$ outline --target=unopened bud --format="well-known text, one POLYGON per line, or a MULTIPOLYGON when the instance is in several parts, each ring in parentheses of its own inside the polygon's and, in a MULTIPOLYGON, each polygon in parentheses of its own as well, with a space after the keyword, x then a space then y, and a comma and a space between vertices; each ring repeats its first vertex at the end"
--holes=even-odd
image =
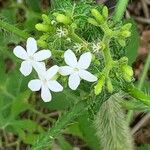
POLYGON ((44 24, 40 23, 38 24, 36 24, 35 27, 38 31, 48 32, 51 31, 51 26, 49 25, 44 24))
POLYGON ((105 83, 105 76, 103 74, 98 81, 97 85, 93 88, 95 88, 95 94, 98 95, 101 93, 103 86, 105 83))
POLYGON ((43 48, 47 48, 48 46, 48 45, 44 40, 40 40, 40 38, 37 42, 38 45, 43 48))
POLYGON ((88 18, 88 22, 93 25, 95 26, 99 26, 99 25, 96 20, 92 18, 88 18))
POLYGON ((71 24, 71 19, 68 17, 62 14, 58 14, 56 18, 57 21, 66 25, 71 24))
POLYGON ((126 38, 131 36, 131 32, 126 30, 127 31, 122 31, 121 35, 124 37, 126 37, 126 38))
POLYGON ((128 66, 129 65, 126 65, 122 66, 122 71, 128 75, 129 76, 133 76, 134 73, 132 67, 128 66))
POLYGON ((92 9, 91 12, 93 16, 94 16, 96 20, 99 24, 103 24, 104 23, 104 19, 102 15, 101 15, 97 9, 92 9))
POLYGON ((125 40, 119 39, 118 42, 123 48, 124 46, 125 48, 126 44, 125 40))
POLYGON ((125 24, 122 28, 122 30, 130 30, 132 26, 132 24, 130 23, 125 24))
POLYGON ((109 11, 108 13, 108 9, 105 5, 102 10, 102 14, 105 19, 107 19, 109 14, 108 15, 109 11))
POLYGON ((50 23, 50 20, 48 16, 44 14, 42 15, 43 23, 48 23, 46 24, 50 23))
POLYGON ((113 86, 111 81, 109 77, 106 81, 107 88, 109 93, 112 93, 113 91, 113 86))

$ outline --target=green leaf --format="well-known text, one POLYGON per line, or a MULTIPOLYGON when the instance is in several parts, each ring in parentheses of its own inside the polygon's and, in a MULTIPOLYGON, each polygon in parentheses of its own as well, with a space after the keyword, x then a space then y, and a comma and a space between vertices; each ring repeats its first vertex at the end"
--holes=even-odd
POLYGON ((98 140, 95 133, 96 133, 96 131, 93 124, 91 120, 88 119, 88 115, 89 114, 85 113, 79 118, 79 126, 81 131, 83 135, 84 140, 85 140, 91 149, 92 150, 99 150, 100 145, 99 144, 98 140))
POLYGON ((137 150, 150 150, 150 145, 146 145, 144 146, 138 147, 137 150))
POLYGON ((125 46, 126 54, 128 56, 129 60, 129 64, 132 65, 132 64, 135 60, 136 59, 139 46, 139 34, 138 32, 136 23, 132 20, 134 19, 129 19, 131 20, 126 21, 126 23, 132 23, 132 27, 130 31, 131 31, 131 36, 129 41, 126 47, 125 46))
POLYGON ((65 137, 60 136, 58 139, 59 145, 60 143, 61 150, 73 150, 72 146, 63 138, 65 137))
POLYGON ((43 106, 51 110, 63 110, 69 108, 73 103, 79 99, 79 97, 74 94, 69 90, 65 89, 67 90, 62 91, 64 92, 58 93, 54 93, 53 95, 53 99, 50 103, 46 103, 42 102, 42 106, 43 106))
POLYGON ((38 134, 29 134, 27 133, 24 138, 24 142, 27 144, 29 144, 33 145, 36 141, 38 137, 38 134))
POLYGON ((27 90, 27 91, 24 92, 19 94, 16 98, 16 99, 13 100, 11 107, 11 116, 9 117, 14 118, 22 112, 30 108, 31 107, 28 103, 29 95, 30 97, 31 92, 27 90))
POLYGON ((38 0, 31 0, 33 1, 30 0, 26 0, 26 3, 29 8, 36 12, 40 12, 41 11, 40 8, 40 1, 38 0))

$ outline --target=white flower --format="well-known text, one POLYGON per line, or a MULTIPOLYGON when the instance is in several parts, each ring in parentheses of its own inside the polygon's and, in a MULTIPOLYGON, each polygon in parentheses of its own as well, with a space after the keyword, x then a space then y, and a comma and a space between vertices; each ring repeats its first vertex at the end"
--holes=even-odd
POLYGON ((48 102, 51 101, 52 98, 51 93, 50 91, 57 92, 59 92, 63 90, 63 88, 54 78, 54 77, 57 73, 59 69, 59 67, 55 65, 55 66, 52 67, 46 71, 46 69, 44 65, 41 70, 38 73, 39 79, 36 79, 32 80, 28 83, 28 87, 33 91, 39 91, 41 88, 41 98, 42 98, 44 102, 48 102))
POLYGON ((70 75, 69 78, 69 86, 72 90, 76 90, 80 83, 81 79, 83 79, 90 82, 95 82, 97 79, 97 77, 96 77, 89 72, 85 70, 90 66, 90 65, 92 57, 91 53, 89 52, 85 53, 80 56, 79 61, 77 61, 77 59, 75 55, 72 50, 67 50, 64 55, 65 61, 68 66, 66 66, 60 67, 59 73, 62 75, 67 76, 65 75, 70 75))
POLYGON ((56 33, 56 34, 59 38, 64 37, 67 35, 67 30, 61 27, 59 28, 57 28, 56 33))
POLYGON ((14 54, 19 58, 23 60, 23 63, 22 61, 20 69, 21 73, 25 76, 27 76, 32 72, 32 68, 34 68, 36 71, 40 69, 44 64, 44 63, 40 61, 42 61, 50 57, 51 57, 51 52, 48 50, 42 50, 37 52, 38 48, 37 50, 37 43, 35 39, 30 37, 30 38, 27 39, 27 43, 26 47, 27 51, 22 47, 20 46, 16 46, 13 51, 14 54))

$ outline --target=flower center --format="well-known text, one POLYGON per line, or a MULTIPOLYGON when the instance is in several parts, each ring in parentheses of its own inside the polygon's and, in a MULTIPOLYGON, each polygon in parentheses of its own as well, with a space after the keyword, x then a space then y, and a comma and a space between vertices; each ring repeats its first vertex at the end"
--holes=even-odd
POLYGON ((42 81, 45 86, 47 84, 47 80, 45 79, 42 80, 42 81))
POLYGON ((33 56, 29 56, 29 60, 33 61, 34 60, 33 56))
POLYGON ((80 70, 78 68, 74 68, 74 71, 77 72, 80 70))

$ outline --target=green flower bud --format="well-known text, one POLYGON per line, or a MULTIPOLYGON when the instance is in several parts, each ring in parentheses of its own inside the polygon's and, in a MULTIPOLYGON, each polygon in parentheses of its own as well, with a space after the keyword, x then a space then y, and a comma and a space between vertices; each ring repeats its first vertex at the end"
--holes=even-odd
POLYGON ((121 29, 124 30, 130 30, 132 26, 132 24, 130 23, 125 24, 121 29))
POLYGON ((48 46, 48 44, 43 40, 39 39, 37 42, 38 45, 43 48, 47 48, 48 46))
POLYGON ((40 38, 40 40, 46 40, 49 36, 49 34, 43 34, 40 38))
POLYGON ((126 57, 122 57, 119 61, 119 63, 123 64, 127 64, 128 62, 128 58, 126 57))
POLYGON ((123 77, 126 82, 131 82, 132 81, 132 77, 127 74, 126 75, 124 72, 123 77))
POLYGON ((98 81, 97 85, 94 87, 95 94, 98 95, 101 93, 103 86, 105 83, 105 76, 103 74, 98 81))
POLYGON ((92 18, 88 18, 88 22, 93 25, 95 26, 99 26, 99 25, 96 20, 92 18))
POLYGON ((77 30, 77 24, 73 23, 71 24, 71 28, 75 30, 76 28, 77 30))
POLYGON ((35 28, 39 31, 48 32, 52 30, 51 26, 49 25, 44 24, 40 23, 39 23, 35 25, 35 28))
POLYGON ((124 46, 125 48, 126 44, 125 40, 119 39, 118 42, 123 48, 124 46))
POLYGON ((123 31, 121 34, 122 36, 126 38, 131 36, 131 32, 126 30, 127 31, 123 31))
POLYGON ((134 73, 132 67, 127 65, 123 65, 122 67, 122 71, 128 75, 128 76, 132 77, 134 73))
POLYGON ((58 14, 56 18, 57 21, 66 25, 71 24, 71 19, 68 17, 62 14, 58 14))
POLYGON ((103 24, 104 23, 104 19, 102 15, 101 15, 97 9, 92 9, 91 12, 93 16, 94 16, 96 20, 99 24, 103 24))
POLYGON ((43 23, 48 24, 50 23, 50 20, 48 16, 44 14, 42 15, 43 23))
POLYGON ((112 93, 113 91, 113 86, 111 81, 109 77, 106 81, 107 88, 109 93, 112 93))
POLYGON ((102 10, 102 14, 105 19, 107 19, 109 14, 108 9, 105 5, 102 10))

